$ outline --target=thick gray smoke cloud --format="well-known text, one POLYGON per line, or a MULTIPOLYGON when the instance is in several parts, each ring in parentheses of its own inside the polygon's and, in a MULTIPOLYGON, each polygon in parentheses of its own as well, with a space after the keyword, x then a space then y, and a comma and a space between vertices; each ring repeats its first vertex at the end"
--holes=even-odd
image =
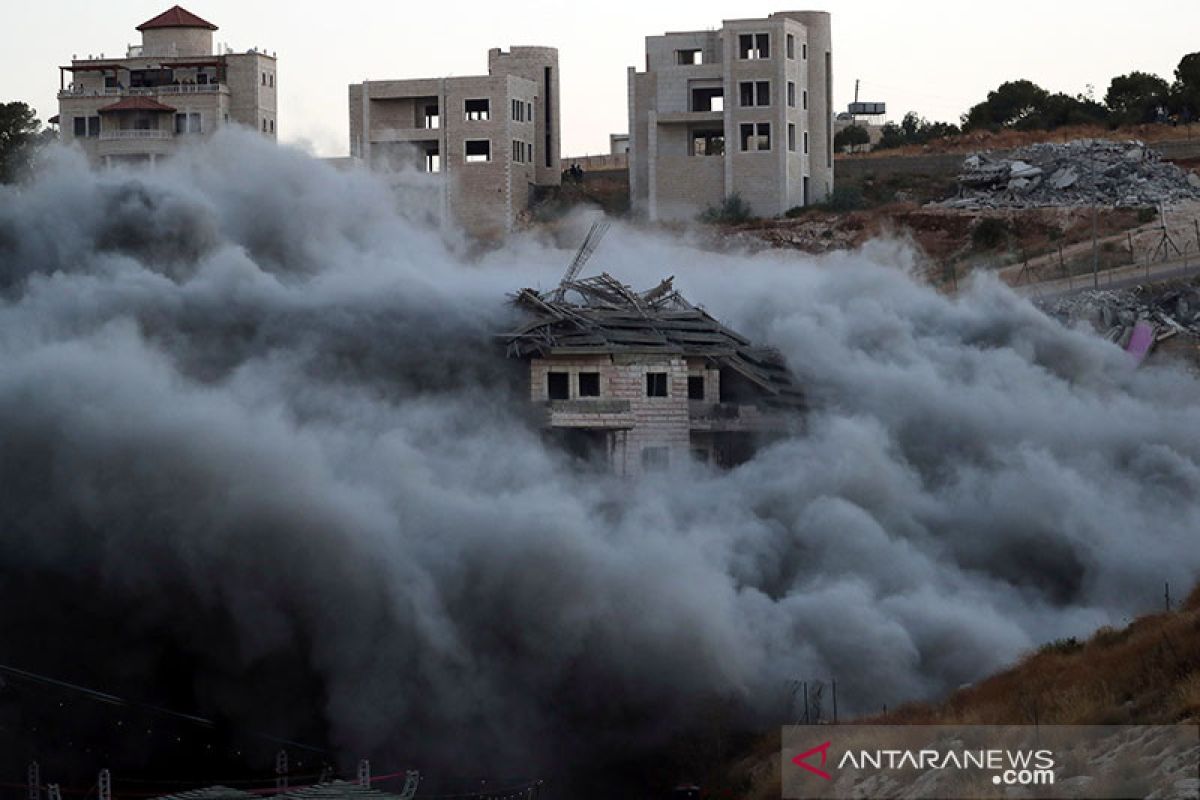
POLYGON ((739 330, 781 348, 814 400, 805 435, 776 443, 733 472, 684 468, 636 483, 574 470, 565 456, 545 447, 529 418, 519 366, 505 361, 490 337, 510 322, 505 292, 554 282, 570 255, 525 238, 470 264, 404 215, 382 184, 237 135, 225 135, 151 173, 89 172, 77 157, 59 153, 29 187, 0 189, 0 550, 4 629, 79 642, 79 615, 37 598, 67 585, 81 607, 114 604, 121 623, 70 672, 138 677, 165 638, 188 654, 198 710, 294 735, 293 709, 317 707, 331 743, 349 756, 372 752, 394 763, 451 762, 461 755, 530 764, 637 752, 688 724, 709 699, 733 697, 771 718, 790 679, 837 679, 843 713, 932 695, 983 675, 1050 637, 1081 634, 1154 605, 1165 581, 1188 586, 1200 569, 1200 384, 1180 370, 1132 367, 1114 346, 1061 327, 1000 287, 984 281, 952 301, 908 278, 909 251, 895 242, 816 260, 790 253, 716 254, 630 228, 610 233, 594 264, 639 287, 674 273, 681 291, 739 330), (12 603, 29 575, 43 588, 12 603))

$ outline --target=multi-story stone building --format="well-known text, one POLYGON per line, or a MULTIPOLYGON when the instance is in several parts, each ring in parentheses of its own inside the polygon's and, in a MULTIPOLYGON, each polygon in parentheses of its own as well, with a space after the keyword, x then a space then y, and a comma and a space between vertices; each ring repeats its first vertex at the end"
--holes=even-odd
POLYGON ((349 86, 350 154, 378 169, 413 168, 421 172, 442 173, 440 205, 442 220, 456 223, 477 238, 495 238, 511 230, 518 215, 528 207, 532 187, 560 184, 559 74, 557 49, 546 47, 513 47, 507 52, 498 48, 488 51, 488 76, 369 81, 349 86))
POLYGON ((798 426, 805 399, 778 352, 755 346, 679 296, 669 279, 647 292, 634 292, 605 273, 591 279, 565 281, 558 291, 540 294, 529 288, 517 294, 517 304, 533 317, 507 336, 508 355, 528 362, 531 401, 543 411, 542 425, 571 451, 621 475, 634 475, 691 460, 731 467, 747 459, 763 437, 777 436, 798 426), (568 295, 578 295, 580 302, 568 301, 568 295))
POLYGON ((153 161, 169 154, 183 142, 233 123, 251 127, 272 139, 277 136, 276 95, 277 64, 275 56, 259 51, 213 53, 213 25, 179 6, 174 7, 138 26, 143 44, 128 47, 124 58, 73 57, 70 66, 60 67, 59 124, 63 140, 81 145, 93 162, 107 165, 120 161, 153 161))
POLYGON ((646 38, 646 71, 628 70, 631 202, 652 220, 687 219, 737 193, 757 215, 772 215, 825 199, 833 189, 831 16, 824 11, 778 12, 763 19, 726 20, 720 30, 669 33, 646 38))

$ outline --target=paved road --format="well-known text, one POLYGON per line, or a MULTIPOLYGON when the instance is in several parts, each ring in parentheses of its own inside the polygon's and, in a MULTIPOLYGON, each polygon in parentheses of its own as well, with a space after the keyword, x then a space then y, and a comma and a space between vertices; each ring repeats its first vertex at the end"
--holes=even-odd
MULTIPOLYGON (((1146 266, 1131 266, 1108 270, 1099 273, 1098 289, 1117 289, 1190 277, 1200 276, 1200 257, 1192 255, 1186 259, 1177 259, 1146 266)), ((1051 299, 1096 288, 1092 274, 1075 276, 1070 279, 1058 279, 1012 287, 1017 292, 1030 298, 1051 299)))

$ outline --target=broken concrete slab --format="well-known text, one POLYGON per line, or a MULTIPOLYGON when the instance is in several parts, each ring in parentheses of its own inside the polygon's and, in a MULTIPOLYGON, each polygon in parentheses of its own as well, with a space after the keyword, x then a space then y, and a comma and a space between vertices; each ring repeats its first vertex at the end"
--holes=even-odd
POLYGON ((994 208, 1029 208, 1096 204, 1138 207, 1172 203, 1200 197, 1200 177, 1161 160, 1157 153, 1140 142, 1116 142, 1104 140, 1078 140, 1065 143, 1043 143, 1015 150, 1006 157, 985 153, 973 154, 964 161, 958 197, 937 204, 945 207, 971 209, 994 208))

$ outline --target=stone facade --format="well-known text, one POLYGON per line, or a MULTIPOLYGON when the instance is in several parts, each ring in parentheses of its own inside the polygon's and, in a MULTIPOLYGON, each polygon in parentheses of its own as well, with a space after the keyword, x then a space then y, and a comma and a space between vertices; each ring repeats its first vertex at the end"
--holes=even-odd
POLYGON ((654 220, 687 220, 735 193, 748 203, 755 214, 767 216, 823 200, 833 189, 831 16, 824 12, 780 12, 763 19, 726 20, 720 30, 669 33, 646 38, 646 71, 628 70, 630 178, 632 206, 654 220))
POLYGON ((558 76, 557 50, 543 47, 514 47, 509 51, 489 50, 489 75, 484 76, 365 82, 349 86, 350 155, 380 170, 414 169, 420 172, 442 172, 440 206, 442 223, 459 225, 472 236, 482 239, 498 238, 511 231, 518 215, 527 208, 532 187, 560 183, 558 76))
POLYGON ((141 26, 143 45, 129 47, 125 58, 74 58, 68 67, 60 67, 59 118, 61 138, 82 148, 94 164, 109 165, 120 162, 153 162, 174 152, 179 146, 230 124, 248 126, 271 138, 277 137, 277 62, 275 56, 258 51, 213 53, 213 32, 216 27, 176 7, 141 26), (186 17, 162 20, 177 11, 186 17))
POLYGON ((706 359, 658 353, 633 353, 535 358, 530 360, 530 401, 545 409, 544 426, 551 430, 592 434, 592 455, 617 474, 633 476, 691 459, 714 464, 735 464, 753 436, 780 429, 779 421, 751 404, 722 400, 721 372, 706 359), (586 396, 582 390, 580 375, 596 375, 595 393, 586 396), (650 375, 662 375, 664 396, 652 396, 650 375), (551 373, 566 376, 557 383, 567 396, 553 399, 551 373))

